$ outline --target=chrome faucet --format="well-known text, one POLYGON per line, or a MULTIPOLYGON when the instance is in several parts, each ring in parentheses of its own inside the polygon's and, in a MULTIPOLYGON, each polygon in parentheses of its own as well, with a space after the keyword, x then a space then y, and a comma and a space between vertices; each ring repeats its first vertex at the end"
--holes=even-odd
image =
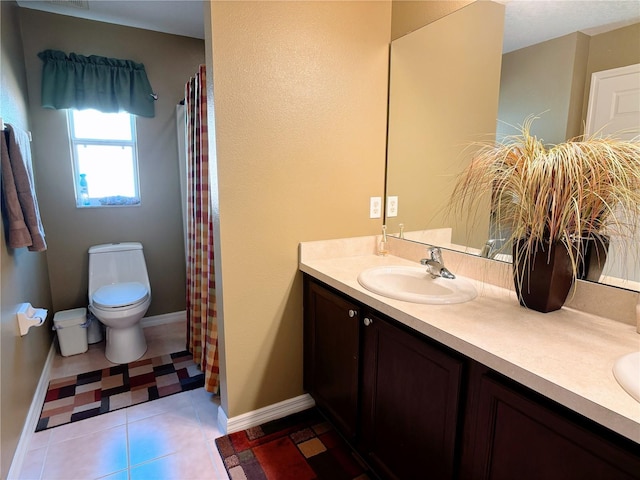
POLYGON ((493 239, 488 239, 486 243, 481 251, 480 256, 487 258, 494 259, 499 252, 500 252, 504 245, 506 239, 502 238, 499 239, 495 238, 493 239))
POLYGON ((455 279, 455 275, 450 272, 444 265, 441 249, 438 247, 428 247, 427 252, 430 257, 419 260, 421 264, 427 266, 427 271, 431 276, 433 278, 440 277, 448 279, 455 279))

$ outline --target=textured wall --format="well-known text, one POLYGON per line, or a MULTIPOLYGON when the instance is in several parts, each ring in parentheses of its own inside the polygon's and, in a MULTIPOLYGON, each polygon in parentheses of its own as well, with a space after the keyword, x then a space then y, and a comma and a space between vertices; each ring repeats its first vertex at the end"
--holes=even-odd
POLYGON ((226 383, 222 399, 223 410, 231 417, 302 394, 302 282, 298 267, 297 246, 302 241, 379 233, 382 221, 368 219, 369 196, 383 196, 384 188, 387 73, 391 2, 212 2, 213 62, 217 147, 218 216, 220 257, 217 267, 222 280, 218 306, 223 326, 223 365, 226 383))
POLYGON ((477 0, 392 0, 392 15, 391 40, 394 40, 437 20, 477 0))
MULTIPOLYGON (((0 305, 0 478, 6 478, 51 342, 51 333, 49 327, 53 315, 50 311, 48 323, 38 328, 32 328, 25 337, 20 336, 15 315, 19 303, 28 302, 37 307, 52 309, 47 268, 47 253, 28 252, 27 248, 14 249, 8 248, 3 224, 0 242, 0 266, 1 270, 0 287, 1 296, 0 305)), ((0 6, 1 31, 0 76, 0 114, 2 121, 26 130, 30 128, 28 114, 26 77, 24 67, 22 43, 18 27, 17 4, 12 1, 1 1, 0 6)), ((36 184, 44 179, 36 176, 36 184)))

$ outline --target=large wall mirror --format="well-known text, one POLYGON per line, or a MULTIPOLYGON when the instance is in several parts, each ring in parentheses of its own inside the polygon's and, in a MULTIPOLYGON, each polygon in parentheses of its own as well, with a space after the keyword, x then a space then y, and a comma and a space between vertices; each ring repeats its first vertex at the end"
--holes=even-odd
MULTIPOLYGON (((539 115, 532 132, 547 143, 554 144, 584 133, 592 72, 640 63, 640 10, 635 2, 598 1, 590 2, 566 2, 559 0, 536 10, 535 21, 540 37, 532 44, 519 37, 523 29, 520 8, 534 1, 512 1, 504 5, 492 2, 474 2, 438 20, 393 41, 391 47, 388 149, 386 195, 398 198, 398 216, 385 218, 388 232, 398 234, 402 223, 407 240, 453 248, 472 254, 486 254, 489 235, 489 205, 478 204, 468 219, 448 214, 446 206, 458 174, 472 158, 475 143, 517 133, 515 129, 528 115, 539 115), (572 31, 558 29, 559 25, 566 25, 586 10, 599 20, 589 24, 572 31), (553 31, 542 33, 540 24, 553 31)), ((613 277, 607 274, 607 266, 599 281, 640 291, 639 270, 613 277)), ((640 244, 627 244, 628 251, 622 254, 640 264, 640 244)), ((529 24, 535 16, 529 11, 529 24)))

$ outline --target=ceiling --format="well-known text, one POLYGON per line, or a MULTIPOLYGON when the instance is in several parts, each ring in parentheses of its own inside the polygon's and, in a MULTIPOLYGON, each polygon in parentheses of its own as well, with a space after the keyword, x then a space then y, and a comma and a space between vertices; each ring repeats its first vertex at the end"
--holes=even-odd
MULTIPOLYGON (((506 5, 504 53, 577 31, 592 35, 630 24, 640 22, 640 0, 497 0, 506 5)), ((203 8, 203 0, 16 0, 20 6, 56 13, 196 38, 204 39, 203 8)))
POLYGON ((204 39, 203 0, 55 0, 17 0, 18 4, 23 7, 93 20, 196 38, 204 39))
POLYGON ((506 5, 504 44, 503 50, 505 53, 578 31, 582 32, 588 35, 593 35, 634 23, 640 22, 640 0, 502 0, 506 5))

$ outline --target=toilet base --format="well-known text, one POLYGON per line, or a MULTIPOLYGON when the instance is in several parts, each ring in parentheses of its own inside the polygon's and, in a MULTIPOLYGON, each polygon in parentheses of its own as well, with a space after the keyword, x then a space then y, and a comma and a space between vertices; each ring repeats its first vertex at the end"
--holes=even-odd
POLYGON ((124 328, 118 328, 106 327, 106 337, 105 356, 111 363, 124 364, 129 363, 139 359, 144 355, 147 349, 146 339, 140 323, 138 322, 130 327, 124 328))

